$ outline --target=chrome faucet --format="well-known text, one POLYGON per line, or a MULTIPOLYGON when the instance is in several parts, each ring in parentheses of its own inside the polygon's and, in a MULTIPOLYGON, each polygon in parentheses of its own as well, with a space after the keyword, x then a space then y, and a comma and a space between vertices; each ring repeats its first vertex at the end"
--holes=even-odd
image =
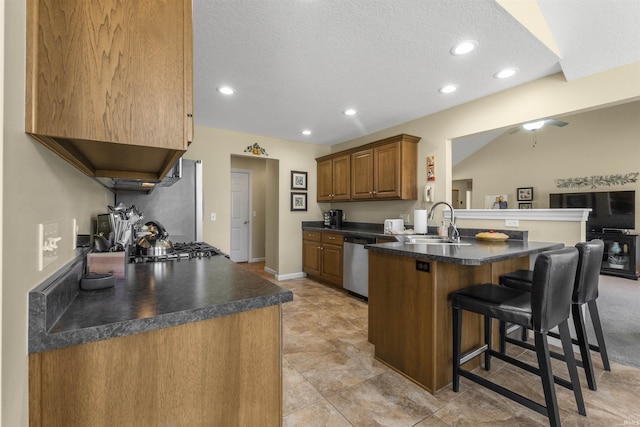
POLYGON ((459 232, 455 223, 455 214, 454 209, 450 203, 443 201, 441 201, 434 204, 431 208, 428 215, 428 220, 433 220, 434 216, 434 211, 437 206, 441 204, 445 205, 450 209, 451 213, 450 223, 448 229, 448 237, 456 242, 460 243, 460 237, 459 232))

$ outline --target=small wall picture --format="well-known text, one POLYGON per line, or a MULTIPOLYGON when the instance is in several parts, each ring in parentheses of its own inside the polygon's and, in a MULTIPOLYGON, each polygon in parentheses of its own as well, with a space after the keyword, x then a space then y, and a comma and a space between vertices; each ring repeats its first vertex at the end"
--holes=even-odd
POLYGON ((301 193, 291 192, 291 211, 307 211, 307 193, 301 193))
POLYGON ((491 195, 485 196, 485 209, 508 209, 508 196, 505 194, 499 194, 495 195, 491 195))
POLYGON ((519 209, 532 209, 532 203, 519 203, 519 209))
POLYGON ((533 200, 533 188, 531 187, 524 187, 522 188, 518 188, 517 191, 517 200, 520 201, 529 201, 533 200))
POLYGON ((307 190, 307 172, 297 171, 291 171, 291 190, 307 190))

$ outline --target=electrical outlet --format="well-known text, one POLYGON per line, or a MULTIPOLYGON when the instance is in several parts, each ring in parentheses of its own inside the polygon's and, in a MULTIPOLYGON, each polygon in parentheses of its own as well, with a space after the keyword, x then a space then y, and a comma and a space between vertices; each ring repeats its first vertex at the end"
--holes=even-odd
POLYGON ((46 224, 39 224, 38 229, 38 244, 37 248, 38 256, 38 265, 39 271, 41 271, 50 264, 57 260, 58 254, 58 243, 61 239, 59 235, 58 223, 50 223, 46 224))
POLYGON ((211 213, 210 216, 210 220, 212 221, 216 221, 216 213, 211 213))
POLYGON ((400 213, 399 216, 400 220, 401 218, 405 224, 407 224, 411 221, 409 219, 409 215, 408 213, 406 214, 400 213))
POLYGON ((519 220, 515 219, 509 219, 505 220, 505 226, 508 227, 518 227, 519 225, 519 220))

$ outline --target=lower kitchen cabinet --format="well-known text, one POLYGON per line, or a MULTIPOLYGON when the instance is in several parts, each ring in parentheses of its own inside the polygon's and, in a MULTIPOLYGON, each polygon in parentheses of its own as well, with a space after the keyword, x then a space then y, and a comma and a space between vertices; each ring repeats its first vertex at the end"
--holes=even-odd
POLYGON ((303 271, 312 278, 342 288, 343 278, 343 235, 339 233, 308 231, 303 231, 303 271))
POLYGON ((281 305, 275 305, 254 310, 177 326, 37 353, 29 354, 29 426, 39 426, 216 426, 227 425, 250 426, 280 426, 282 421, 281 330, 281 305))

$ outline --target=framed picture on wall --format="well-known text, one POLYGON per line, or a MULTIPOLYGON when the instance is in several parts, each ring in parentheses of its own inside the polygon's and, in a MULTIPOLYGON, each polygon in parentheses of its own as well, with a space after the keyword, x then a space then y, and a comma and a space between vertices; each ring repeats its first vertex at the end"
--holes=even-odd
POLYGON ((301 193, 291 192, 291 211, 307 211, 307 193, 301 193))
POLYGON ((533 200, 533 188, 531 187, 524 187, 522 188, 518 188, 517 191, 517 200, 520 201, 529 201, 533 200))
POLYGON ((307 191, 307 172, 297 171, 291 171, 291 190, 302 190, 307 191))
POLYGON ((532 209, 532 203, 519 203, 519 209, 532 209))

